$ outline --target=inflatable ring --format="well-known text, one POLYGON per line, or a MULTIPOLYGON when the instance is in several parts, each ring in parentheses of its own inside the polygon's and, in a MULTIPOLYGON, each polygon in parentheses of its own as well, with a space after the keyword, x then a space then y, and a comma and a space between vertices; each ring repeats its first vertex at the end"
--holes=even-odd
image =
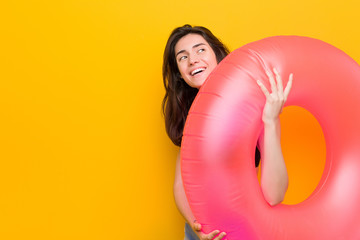
POLYGON ((201 88, 191 107, 184 130, 181 151, 181 169, 185 191, 194 216, 202 224, 204 233, 217 229, 227 232, 227 240, 258 239, 302 239, 360 239, 360 191, 359 187, 360 179, 360 110, 360 66, 342 51, 322 41, 306 37, 288 36, 277 36, 268 38, 248 44, 234 51, 221 62, 212 73, 201 88), (264 200, 257 178, 254 166, 254 149, 263 128, 261 118, 265 97, 256 83, 256 79, 267 79, 265 69, 276 67, 284 80, 284 87, 290 73, 294 74, 293 86, 286 105, 296 105, 306 109, 315 116, 322 128, 325 138, 327 155, 323 175, 315 191, 304 201, 295 205, 286 205, 282 204, 272 207, 264 200))

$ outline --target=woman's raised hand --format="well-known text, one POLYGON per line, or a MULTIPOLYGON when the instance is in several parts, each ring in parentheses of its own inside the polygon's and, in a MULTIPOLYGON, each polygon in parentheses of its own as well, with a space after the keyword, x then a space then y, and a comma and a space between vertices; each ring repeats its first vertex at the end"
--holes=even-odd
POLYGON ((275 74, 275 79, 272 72, 266 69, 266 73, 269 79, 270 84, 271 88, 271 94, 268 90, 260 80, 257 80, 257 83, 260 87, 266 98, 266 102, 263 111, 262 119, 265 125, 266 124, 272 123, 278 120, 278 117, 282 111, 284 105, 291 89, 293 77, 292 72, 289 76, 289 80, 284 90, 281 77, 275 67, 273 71, 275 74))
POLYGON ((195 220, 192 227, 194 231, 199 238, 201 240, 225 240, 226 233, 225 232, 221 232, 221 234, 219 230, 212 231, 211 233, 207 234, 201 232, 201 224, 199 223, 195 220))

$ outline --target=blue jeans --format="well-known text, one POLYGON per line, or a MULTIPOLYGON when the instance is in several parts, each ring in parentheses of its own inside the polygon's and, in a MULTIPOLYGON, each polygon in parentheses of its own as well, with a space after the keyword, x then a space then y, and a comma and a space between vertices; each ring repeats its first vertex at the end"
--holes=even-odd
POLYGON ((199 240, 199 239, 188 223, 185 223, 185 236, 184 240, 199 240))

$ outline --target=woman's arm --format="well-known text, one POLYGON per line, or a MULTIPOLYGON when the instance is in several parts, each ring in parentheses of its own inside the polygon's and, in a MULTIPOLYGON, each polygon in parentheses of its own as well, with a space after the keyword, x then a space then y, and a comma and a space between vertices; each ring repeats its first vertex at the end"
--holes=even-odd
POLYGON ((264 107, 262 119, 264 123, 264 133, 263 138, 259 140, 262 159, 261 178, 261 187, 265 198, 268 203, 273 206, 283 201, 288 185, 288 176, 286 167, 282 153, 280 139, 280 123, 279 116, 285 103, 291 88, 293 75, 291 73, 290 75, 288 83, 284 90, 283 87, 280 75, 274 67, 275 80, 272 71, 267 71, 267 73, 271 87, 271 94, 259 80, 258 83, 266 97, 266 102, 264 107))
POLYGON ((191 211, 188 201, 186 197, 184 189, 181 175, 180 158, 180 153, 179 153, 176 160, 175 178, 174 185, 174 196, 176 205, 179 211, 195 232, 201 240, 208 240, 212 239, 215 240, 219 240, 223 239, 226 234, 223 231, 220 235, 220 230, 216 230, 208 234, 204 234, 201 230, 201 224, 197 222, 194 216, 191 211))
POLYGON ((180 160, 180 151, 177 156, 176 163, 175 174, 174 189, 173 187, 174 192, 174 196, 176 205, 179 211, 187 222, 191 225, 195 220, 195 218, 192 213, 186 197, 184 189, 181 175, 180 160))
POLYGON ((288 178, 286 166, 284 160, 281 149, 280 138, 280 124, 279 120, 273 121, 275 122, 264 123, 264 135, 262 141, 261 154, 262 158, 261 165, 261 188, 264 195, 266 201, 272 206, 276 205, 282 202, 284 198, 288 185, 288 178))

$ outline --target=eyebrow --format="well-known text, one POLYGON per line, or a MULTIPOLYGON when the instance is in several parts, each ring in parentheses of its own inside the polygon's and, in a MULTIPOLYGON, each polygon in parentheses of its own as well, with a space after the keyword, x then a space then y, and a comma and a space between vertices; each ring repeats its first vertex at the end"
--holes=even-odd
MULTIPOLYGON (((192 48, 195 48, 202 45, 207 45, 204 43, 197 43, 199 44, 195 44, 192 48)), ((185 50, 181 50, 176 54, 175 58, 176 57, 180 54, 184 52, 185 52, 185 50)))

